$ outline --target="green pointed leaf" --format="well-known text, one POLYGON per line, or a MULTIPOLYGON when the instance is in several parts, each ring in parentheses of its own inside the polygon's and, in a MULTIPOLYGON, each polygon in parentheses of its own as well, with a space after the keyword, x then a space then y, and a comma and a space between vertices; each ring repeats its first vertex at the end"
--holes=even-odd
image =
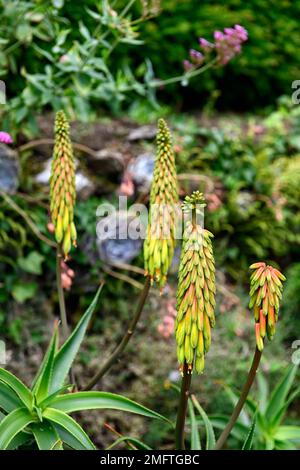
POLYGON ((265 441, 265 450, 273 450, 275 446, 275 444, 274 439, 270 438, 271 437, 266 436, 265 441))
MULTIPOLYGON (((239 399, 239 394, 235 392, 232 388, 228 386, 223 384, 223 387, 229 399, 234 407, 235 407, 239 399)), ((241 423, 247 426, 249 426, 251 422, 247 412, 246 412, 244 408, 241 411, 241 412, 238 419, 241 423)))
POLYGON ((2 409, 6 412, 9 413, 15 409, 18 408, 22 407, 23 405, 21 401, 13 390, 8 386, 4 383, 0 382, 0 409, 2 409))
POLYGON ((300 442, 300 426, 295 426, 289 425, 291 426, 286 425, 288 426, 280 426, 277 431, 274 438, 282 441, 291 440, 295 440, 300 442))
POLYGON ((100 293, 102 289, 102 284, 98 290, 91 304, 77 325, 73 332, 55 356, 51 385, 48 392, 53 393, 62 387, 78 351, 85 334, 88 324, 95 309, 96 308, 100 293))
POLYGON ((27 426, 34 421, 34 419, 30 412, 25 408, 18 408, 9 414, 1 421, 0 426, 0 449, 3 450, 7 449, 9 445, 14 438, 19 433, 27 426))
POLYGON ((253 420, 253 421, 248 434, 244 443, 242 447, 242 450, 252 450, 253 440, 256 424, 256 413, 253 419, 253 420))
POLYGON ((64 392, 69 391, 73 388, 73 387, 74 386, 69 384, 64 386, 63 387, 54 393, 50 395, 47 396, 44 400, 39 403, 39 407, 43 410, 43 409, 47 408, 54 399, 56 397, 64 392))
POLYGON ((33 434, 38 446, 39 450, 50 450, 56 445, 59 440, 60 442, 59 436, 51 423, 43 419, 43 422, 39 423, 34 423, 31 427, 33 434))
POLYGON ((277 386, 273 392, 269 401, 266 411, 265 416, 267 421, 271 423, 278 412, 281 408, 285 405, 287 396, 293 384, 298 367, 298 365, 294 365, 288 368, 287 372, 281 381, 277 386))
POLYGON ((115 442, 106 448, 106 450, 110 450, 119 444, 123 442, 129 442, 135 446, 138 450, 153 450, 149 446, 139 440, 138 439, 127 436, 123 436, 119 438, 118 438, 115 442))
POLYGON ((63 445, 63 441, 59 438, 57 442, 54 444, 50 450, 64 450, 63 445))
POLYGON ((34 391, 37 403, 38 404, 44 399, 48 396, 48 393, 51 382, 53 372, 54 362, 56 352, 57 342, 57 327, 56 325, 46 356, 46 360, 44 365, 41 371, 41 375, 38 377, 34 391))
POLYGON ((54 427, 62 442, 72 449, 77 450, 86 450, 86 447, 80 442, 69 432, 64 428, 56 423, 52 423, 54 427))
POLYGON ((111 409, 129 412, 152 418, 159 419, 171 423, 168 419, 158 413, 151 410, 123 396, 107 392, 93 391, 88 391, 84 392, 78 392, 60 396, 57 396, 50 404, 51 408, 59 409, 66 413, 70 413, 83 410, 100 409, 111 409))
POLYGON ((85 432, 77 423, 76 421, 65 413, 59 410, 51 408, 48 408, 44 411, 43 416, 50 421, 57 424, 66 430, 70 434, 71 434, 73 438, 87 450, 96 450, 94 445, 85 432))
MULTIPOLYGON (((238 440, 239 441, 244 442, 245 439, 247 435, 248 429, 248 427, 242 423, 236 422, 231 432, 231 436, 238 440)), ((223 430, 227 424, 230 418, 230 416, 224 415, 211 415, 210 414, 209 419, 213 427, 217 429, 223 430)), ((204 422, 201 417, 196 417, 197 421, 202 424, 204 424, 204 422)))
POLYGON ((260 410, 263 414, 265 411, 267 406, 269 395, 269 390, 268 383, 263 374, 258 372, 257 377, 258 391, 259 391, 258 395, 259 407, 260 410))
POLYGON ((206 431, 206 450, 212 450, 215 448, 216 442, 213 428, 211 423, 207 415, 194 395, 192 395, 192 401, 195 408, 199 413, 203 419, 206 431))
POLYGON ((191 430, 191 450, 201 450, 201 444, 200 437, 199 433, 198 422, 196 419, 194 411, 194 407, 192 401, 189 399, 188 403, 190 420, 191 430))
POLYGON ((12 440, 9 445, 8 445, 6 450, 15 450, 19 448, 20 446, 28 443, 31 441, 33 441, 32 434, 28 432, 19 432, 12 440))
POLYGON ((294 444, 290 441, 276 441, 275 444, 275 449, 278 450, 298 450, 296 445, 294 444))
POLYGON ((296 390, 292 393, 291 393, 287 400, 285 402, 283 406, 279 409, 277 413, 274 417, 272 421, 272 428, 274 429, 278 427, 291 403, 299 396, 300 392, 300 386, 296 388, 296 390))
POLYGON ((45 355, 37 373, 32 383, 31 388, 35 395, 44 372, 45 368, 46 368, 49 361, 49 357, 52 352, 53 344, 55 340, 56 342, 55 346, 57 349, 58 334, 57 327, 58 329, 58 325, 57 323, 54 327, 54 331, 50 342, 45 355))
POLYGON ((14 390, 13 391, 18 395, 18 396, 22 402, 27 408, 31 409, 33 403, 33 399, 31 391, 16 377, 12 374, 6 370, 2 368, 0 368, 0 382, 4 383, 14 390))

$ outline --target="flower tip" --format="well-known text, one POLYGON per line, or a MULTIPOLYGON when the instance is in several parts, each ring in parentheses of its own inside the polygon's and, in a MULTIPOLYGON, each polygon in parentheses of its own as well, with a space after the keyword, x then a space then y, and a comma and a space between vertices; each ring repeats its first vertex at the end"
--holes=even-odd
POLYGON ((8 144, 12 144, 13 142, 13 140, 9 133, 2 131, 0 133, 0 143, 8 144))
POLYGON ((267 265, 263 262, 257 262, 255 263, 251 265, 250 265, 249 269, 256 269, 261 267, 265 267, 267 265))

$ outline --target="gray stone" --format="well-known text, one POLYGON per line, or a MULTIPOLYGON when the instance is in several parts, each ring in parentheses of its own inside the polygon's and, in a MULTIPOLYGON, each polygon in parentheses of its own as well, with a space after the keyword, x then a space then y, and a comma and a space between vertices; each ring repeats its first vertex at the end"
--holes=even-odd
POLYGON ((17 153, 4 144, 0 144, 0 190, 8 194, 14 194, 18 188, 19 180, 20 169, 18 157, 17 153))
POLYGON ((94 156, 88 156, 87 161, 88 166, 91 170, 95 171, 96 174, 104 176, 111 176, 115 180, 119 181, 124 171, 125 167, 124 157, 123 157, 122 153, 112 149, 103 149, 96 152, 94 156))
POLYGON ((153 172, 155 164, 155 156, 150 153, 145 153, 138 156, 138 157, 131 161, 128 167, 128 171, 133 181, 140 191, 145 192, 149 191, 151 184, 153 176, 153 172))
POLYGON ((130 220, 127 215, 122 216, 122 212, 117 212, 104 218, 97 224, 97 246, 99 254, 101 260, 109 264, 129 264, 141 251, 143 242, 142 238, 134 239, 130 238, 126 235, 128 227, 128 223, 130 220))
POLYGON ((147 125, 145 125, 131 131, 128 136, 128 140, 132 142, 134 141, 145 140, 152 140, 156 135, 157 130, 155 126, 147 125))

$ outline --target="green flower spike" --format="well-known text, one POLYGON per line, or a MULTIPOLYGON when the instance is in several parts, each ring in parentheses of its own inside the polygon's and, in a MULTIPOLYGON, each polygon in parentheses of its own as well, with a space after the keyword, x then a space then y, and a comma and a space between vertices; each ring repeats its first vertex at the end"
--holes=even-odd
POLYGON ((205 205, 203 194, 197 191, 193 193, 190 197, 186 197, 182 207, 186 219, 185 223, 180 263, 177 296, 176 339, 178 360, 182 368, 186 361, 191 372, 194 366, 198 374, 204 371, 204 355, 208 352, 211 342, 211 329, 215 324, 214 308, 215 304, 215 269, 213 251, 211 239, 214 235, 202 227, 197 219, 202 212, 205 205))
POLYGON ((50 204, 51 218, 55 228, 55 237, 57 242, 60 246, 65 258, 67 258, 72 244, 76 247, 76 240, 77 236, 74 221, 74 209, 76 196, 75 183, 75 167, 72 146, 69 133, 69 124, 63 111, 59 111, 56 115, 55 124, 55 141, 52 164, 50 182, 50 204))
POLYGON ((172 262, 175 247, 176 215, 178 199, 178 191, 175 161, 170 132, 164 120, 160 118, 158 122, 157 145, 157 154, 150 196, 150 207, 147 231, 147 235, 144 246, 145 275, 150 276, 151 282, 156 281, 162 289, 166 281, 168 271, 172 262))

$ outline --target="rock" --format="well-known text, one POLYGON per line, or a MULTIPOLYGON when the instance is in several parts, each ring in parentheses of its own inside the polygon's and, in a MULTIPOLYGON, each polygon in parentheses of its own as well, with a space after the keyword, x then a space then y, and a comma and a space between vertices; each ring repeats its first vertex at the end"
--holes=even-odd
POLYGON ((140 155, 129 164, 128 168, 128 172, 131 176, 135 184, 141 192, 148 192, 150 188, 153 176, 153 172, 155 164, 155 156, 150 153, 145 153, 140 155))
POLYGON ((121 212, 117 212, 104 218, 97 224, 97 244, 99 255, 101 260, 109 264, 116 264, 129 263, 140 253, 143 242, 143 238, 133 239, 126 236, 129 221, 130 223, 130 217, 124 215, 124 217, 121 212), (123 238, 119 238, 121 233, 123 234, 123 238))
POLYGON ((111 149, 101 149, 103 150, 96 151, 94 156, 89 155, 87 158, 88 167, 95 172, 97 176, 104 176, 108 177, 113 181, 120 182, 125 168, 125 164, 123 154, 115 150, 111 149))
MULTIPOLYGON (((89 178, 87 174, 81 170, 76 170, 76 175, 75 179, 76 189, 78 196, 84 199, 90 196, 95 190, 95 185, 93 181, 89 178)), ((48 159, 44 164, 43 170, 35 176, 36 182, 43 185, 49 185, 50 176, 51 172, 51 167, 52 159, 48 159)), ((78 165, 78 161, 76 161, 76 168, 78 165)))
POLYGON ((152 140, 156 135, 157 130, 155 126, 147 125, 145 125, 131 131, 128 136, 128 141, 133 142, 133 141, 144 140, 152 140))
POLYGON ((98 243, 99 257, 100 255, 101 260, 113 265, 116 264, 129 264, 140 252, 142 244, 142 240, 133 240, 129 239, 113 240, 108 239, 98 243))
POLYGON ((76 187, 76 191, 79 197, 83 198, 81 199, 86 199, 94 193, 96 189, 96 185, 94 183, 90 178, 81 171, 79 170, 80 171, 76 171, 75 181, 76 187))
POLYGON ((36 182, 40 184, 47 185, 49 184, 50 177, 51 171, 51 163, 52 159, 48 159, 44 164, 44 167, 41 172, 38 173, 35 177, 36 182))
POLYGON ((19 180, 20 169, 18 157, 17 153, 4 144, 0 144, 0 190, 6 193, 10 194, 14 194, 18 188, 19 180))

